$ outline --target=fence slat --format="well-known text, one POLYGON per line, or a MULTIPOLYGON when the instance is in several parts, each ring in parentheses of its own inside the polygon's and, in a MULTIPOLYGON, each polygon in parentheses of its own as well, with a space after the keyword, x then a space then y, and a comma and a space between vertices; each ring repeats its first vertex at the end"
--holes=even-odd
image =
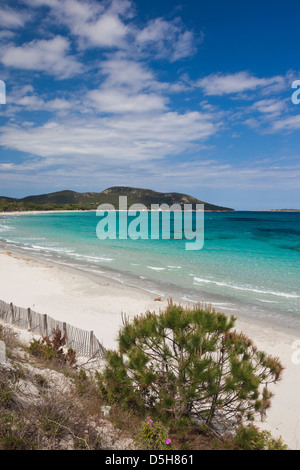
POLYGON ((27 313, 27 327, 28 331, 31 331, 32 326, 31 319, 31 310, 32 309, 28 308, 27 313))

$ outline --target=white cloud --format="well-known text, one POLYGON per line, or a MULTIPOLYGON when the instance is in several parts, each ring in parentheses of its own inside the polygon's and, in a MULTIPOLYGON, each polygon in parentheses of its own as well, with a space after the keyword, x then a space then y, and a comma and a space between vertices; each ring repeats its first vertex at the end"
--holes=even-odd
POLYGON ((4 30, 0 31, 0 40, 2 40, 2 42, 10 40, 14 37, 16 33, 12 31, 8 30, 4 30))
POLYGON ((0 136, 0 144, 5 147, 41 157, 54 159, 57 164, 69 166, 75 164, 85 166, 96 162, 100 165, 111 161, 133 162, 137 163, 144 160, 162 159, 169 155, 177 155, 184 151, 187 152, 201 141, 213 135, 218 131, 219 123, 214 123, 212 115, 193 112, 183 114, 173 113, 156 113, 151 116, 147 115, 136 115, 117 116, 102 118, 65 119, 62 124, 52 121, 42 126, 24 128, 16 125, 10 125, 3 127, 0 136))
POLYGON ((15 101, 15 105, 27 108, 25 109, 34 111, 38 110, 51 111, 57 112, 69 110, 73 105, 65 99, 57 98, 47 101, 35 95, 27 95, 15 101))
POLYGON ((155 53, 158 58, 167 58, 172 62, 190 56, 195 53, 195 39, 192 32, 184 29, 184 27, 180 19, 178 18, 172 21, 167 21, 162 18, 157 18, 151 21, 141 30, 137 32, 135 38, 138 45, 143 49, 150 48, 150 51, 155 53))
POLYGON ((43 6, 48 7, 53 15, 62 22, 62 21, 67 22, 71 20, 80 19, 80 17, 82 21, 87 21, 100 11, 100 12, 104 10, 101 4, 94 1, 76 0, 23 0, 28 6, 38 8, 43 6), (64 18, 60 17, 63 12, 65 14, 64 18))
POLYGON ((88 103, 94 108, 103 113, 115 113, 119 114, 128 113, 145 113, 155 111, 160 111, 165 109, 165 103, 166 99, 158 95, 151 93, 148 94, 142 93, 131 95, 124 90, 110 89, 104 89, 100 90, 93 90, 87 93, 88 103))
POLYGON ((134 9, 132 1, 128 0, 111 0, 111 2, 108 9, 109 13, 115 14, 123 16, 132 17, 134 16, 134 9))
POLYGON ((4 81, 0 80, 0 105, 6 104, 6 86, 4 81))
POLYGON ((128 32, 128 29, 118 17, 119 16, 108 14, 104 14, 96 21, 92 21, 80 24, 80 26, 72 28, 74 33, 83 38, 87 39, 89 43, 95 46, 106 47, 115 47, 122 48, 124 45, 124 39, 128 32))
POLYGON ((195 84, 198 87, 203 89, 205 94, 219 96, 226 94, 243 93, 241 92, 252 91, 264 87, 268 87, 274 85, 282 85, 283 78, 279 76, 268 78, 259 78, 244 71, 243 71, 232 74, 225 74, 219 73, 210 75, 198 80, 195 84))
POLYGON ((4 8, 0 8, 0 26, 2 29, 7 28, 11 28, 13 29, 23 27, 26 21, 29 17, 28 13, 17 11, 12 9, 4 8))
POLYGON ((300 130, 300 115, 298 114, 299 115, 290 116, 280 120, 273 122, 273 126, 272 127, 273 131, 277 131, 286 130, 291 131, 296 130, 300 130))
MULTIPOLYGON (((135 149, 131 148, 131 154, 135 158, 129 158, 128 152, 130 148, 120 149, 119 155, 115 154, 116 146, 111 156, 107 153, 103 156, 105 141, 109 152, 109 136, 102 141, 102 147, 94 154, 90 153, 90 149, 82 147, 82 137, 79 125, 77 129, 72 126, 64 131, 71 132, 71 136, 79 136, 81 154, 73 154, 72 158, 67 157, 67 152, 73 152, 73 148, 65 147, 66 155, 57 156, 53 155, 42 158, 29 158, 22 163, 16 164, 7 163, 1 168, 0 179, 2 188, 10 180, 10 188, 14 186, 18 187, 21 180, 24 191, 30 192, 35 184, 41 192, 41 182, 49 187, 61 189, 66 187, 86 189, 98 188, 99 191, 110 185, 117 185, 147 187, 165 191, 170 191, 177 188, 184 192, 201 195, 201 191, 207 188, 230 189, 234 188, 237 194, 242 194, 245 190, 256 191, 267 191, 273 189, 293 189, 297 190, 299 186, 300 168, 299 164, 290 165, 286 164, 274 165, 274 161, 249 165, 245 164, 234 165, 214 160, 201 160, 201 151, 195 161, 184 161, 159 158, 161 150, 157 142, 148 142, 148 153, 150 149, 157 158, 141 157, 136 160, 135 149)), ((56 139, 52 146, 57 145, 60 133, 57 126, 53 125, 43 129, 44 137, 56 139)), ((36 140, 34 132, 29 136, 17 134, 26 140, 32 137, 36 145, 36 140)), ((91 132, 90 136, 95 136, 95 132, 91 132)), ((97 142, 92 141, 92 145, 97 142)))
POLYGON ((252 109, 256 110, 263 114, 272 115, 276 115, 281 114, 281 113, 286 107, 286 101, 284 100, 268 99, 264 100, 260 100, 256 102, 252 105, 252 109))
POLYGON ((196 50, 194 42, 194 37, 192 32, 190 31, 183 31, 185 32, 181 32, 178 36, 177 42, 175 43, 172 58, 173 61, 179 60, 190 56, 194 54, 196 50))
POLYGON ((245 120, 244 124, 261 134, 271 134, 296 131, 300 129, 300 120, 299 115, 291 115, 290 111, 292 106, 288 107, 289 99, 287 98, 280 99, 265 99, 257 101, 253 105, 246 109, 246 113, 252 113, 252 116, 245 120))
POLYGON ((27 70, 33 70, 47 73, 62 79, 78 74, 82 71, 82 65, 74 58, 68 54, 70 47, 70 43, 68 39, 61 36, 57 36, 52 39, 46 40, 35 40, 17 47, 12 45, 6 47, 2 49, 2 54, 1 61, 5 66, 27 70))
POLYGON ((96 46, 104 48, 108 48, 115 47, 122 48, 124 44, 124 39, 128 32, 127 27, 122 20, 121 17, 127 13, 132 3, 125 0, 115 0, 111 2, 103 2, 80 0, 25 0, 32 6, 39 7, 44 5, 50 7, 50 16, 55 19, 56 23, 64 25, 68 27, 72 35, 76 36, 81 41, 80 43, 83 48, 90 46, 96 46))
POLYGON ((163 18, 157 18, 149 21, 144 28, 136 26, 134 22, 134 2, 129 0, 109 0, 105 1, 85 0, 22 0, 32 7, 48 6, 49 10, 48 19, 52 18, 53 22, 67 27, 72 35, 77 38, 78 44, 82 50, 92 46, 104 49, 117 49, 125 51, 132 57, 140 54, 144 56, 151 54, 159 58, 163 58, 173 62, 190 56, 196 52, 196 40, 193 33, 185 28, 180 17, 168 21, 163 18))
POLYGON ((145 64, 132 60, 122 59, 117 56, 109 60, 103 61, 101 64, 101 72, 108 77, 106 81, 107 86, 125 86, 136 91, 147 88, 149 86, 155 81, 154 73, 145 66, 145 64))
POLYGON ((149 68, 149 65, 141 61, 123 58, 117 51, 108 59, 102 62, 101 63, 101 73, 106 77, 102 87, 109 88, 126 88, 129 93, 136 93, 140 91, 154 91, 158 93, 180 93, 190 89, 182 82, 167 82, 159 81, 154 71, 149 68))

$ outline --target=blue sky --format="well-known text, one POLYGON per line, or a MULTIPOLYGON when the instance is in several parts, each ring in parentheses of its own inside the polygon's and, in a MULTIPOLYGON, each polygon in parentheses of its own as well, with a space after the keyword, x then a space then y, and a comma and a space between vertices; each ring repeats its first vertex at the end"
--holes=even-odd
POLYGON ((121 185, 143 187, 161 191, 185 192, 210 202, 240 209, 259 210, 277 208, 300 208, 300 106, 291 102, 293 80, 300 80, 298 4, 292 0, 284 2, 221 0, 214 1, 138 0, 32 0, 4 1, 0 2, 0 79, 6 83, 6 104, 0 106, 0 195, 23 196, 67 189, 82 191, 100 191, 110 186, 121 185))

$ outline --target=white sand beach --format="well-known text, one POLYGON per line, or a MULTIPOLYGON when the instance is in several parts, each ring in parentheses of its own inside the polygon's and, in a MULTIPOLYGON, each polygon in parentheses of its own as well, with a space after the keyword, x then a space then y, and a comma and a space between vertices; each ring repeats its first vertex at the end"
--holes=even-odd
MULTIPOLYGON (((144 312, 148 309, 158 311, 167 305, 167 298, 160 301, 155 301, 155 295, 139 289, 122 284, 103 276, 94 277, 83 272, 28 257, 24 254, 0 251, 0 299, 25 308, 29 307, 38 312, 86 330, 92 330, 106 348, 114 348, 116 344, 116 337, 122 322, 121 312, 125 313, 130 317, 144 312)), ((293 364, 292 359, 293 350, 292 345, 294 341, 300 339, 300 333, 293 330, 282 331, 278 325, 264 325, 254 320, 239 318, 237 322, 237 327, 253 339, 258 348, 280 358, 285 368, 282 380, 274 388, 275 396, 272 401, 272 407, 268 412, 266 421, 259 426, 270 431, 275 438, 281 436, 290 449, 300 449, 300 417, 298 400, 300 387, 300 365, 293 364)))
MULTIPOLYGON (((65 213, 78 212, 82 212, 84 211, 80 210, 73 209, 71 210, 51 210, 45 211, 41 210, 29 211, 21 211, 1 212, 0 210, 0 217, 6 216, 35 215, 41 214, 58 213, 65 213)), ((84 212, 92 212, 95 210, 85 210, 84 212)))

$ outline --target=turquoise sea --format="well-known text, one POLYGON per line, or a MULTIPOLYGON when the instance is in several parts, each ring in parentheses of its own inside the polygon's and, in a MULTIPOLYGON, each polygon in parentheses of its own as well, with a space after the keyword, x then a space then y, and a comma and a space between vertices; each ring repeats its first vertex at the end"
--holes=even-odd
POLYGON ((53 262, 64 264, 86 271, 94 275, 101 274, 115 279, 123 283, 137 286, 159 295, 170 296, 187 300, 210 302, 220 310, 237 314, 240 309, 256 316, 292 319, 300 315, 300 213, 276 212, 255 212, 205 213, 204 248, 198 251, 185 251, 185 239, 155 240, 148 239, 128 240, 99 240, 96 235, 96 229, 99 219, 94 212, 74 212, 0 217, 0 242, 7 249, 26 251, 53 262))

